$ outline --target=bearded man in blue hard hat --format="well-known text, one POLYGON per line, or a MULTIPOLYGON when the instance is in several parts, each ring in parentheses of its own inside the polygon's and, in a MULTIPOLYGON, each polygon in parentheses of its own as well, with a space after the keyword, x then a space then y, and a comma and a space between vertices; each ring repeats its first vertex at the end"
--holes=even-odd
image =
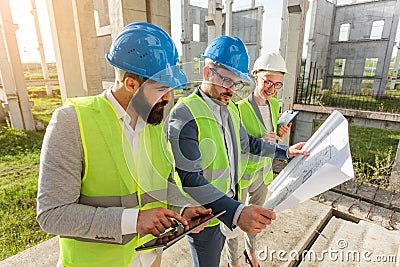
POLYGON ((202 55, 205 59, 202 84, 189 96, 180 100, 170 114, 168 133, 175 159, 177 172, 184 190, 199 203, 215 212, 226 210, 226 213, 208 225, 202 232, 189 235, 187 239, 189 243, 193 259, 193 266, 218 267, 225 240, 220 228, 220 221, 232 230, 237 227, 250 234, 259 233, 276 218, 275 212, 257 205, 245 206, 239 202, 241 190, 238 181, 242 178, 243 170, 239 164, 241 151, 248 152, 265 157, 288 159, 298 155, 308 155, 309 153, 301 149, 305 143, 299 143, 290 147, 269 142, 249 135, 241 124, 238 110, 230 99, 236 91, 242 89, 245 85, 245 81, 249 81, 248 66, 249 59, 246 47, 238 37, 232 36, 221 36, 211 41, 202 55))
POLYGON ((183 88, 186 83, 186 77, 179 68, 177 50, 170 36, 162 29, 154 25, 142 22, 129 24, 118 33, 106 55, 106 59, 115 69, 115 83, 111 88, 96 96, 68 99, 65 105, 54 112, 44 138, 41 156, 37 202, 37 220, 42 228, 49 233, 60 235, 60 259, 57 266, 160 266, 160 255, 154 250, 136 254, 135 248, 159 235, 178 221, 187 228, 189 218, 210 214, 211 210, 206 210, 198 206, 182 208, 177 205, 172 211, 169 200, 170 195, 176 197, 177 189, 171 186, 173 167, 172 153, 161 125, 165 105, 171 100, 170 88, 183 88))

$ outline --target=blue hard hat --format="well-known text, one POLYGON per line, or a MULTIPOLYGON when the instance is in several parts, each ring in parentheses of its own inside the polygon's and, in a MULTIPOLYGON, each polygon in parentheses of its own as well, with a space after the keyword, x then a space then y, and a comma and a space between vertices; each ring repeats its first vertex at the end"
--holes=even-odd
POLYGON ((240 38, 235 36, 219 36, 210 42, 206 49, 201 55, 205 58, 210 58, 214 62, 221 64, 236 75, 241 78, 245 80, 251 80, 249 73, 249 58, 246 46, 244 44, 240 38))
POLYGON ((138 75, 158 82, 173 88, 184 88, 186 84, 187 80, 186 76, 181 70, 178 64, 179 58, 178 52, 174 43, 170 36, 161 28, 152 24, 144 22, 135 22, 124 27, 118 34, 113 41, 109 50, 105 55, 106 60, 112 65, 127 72, 133 73, 138 75))

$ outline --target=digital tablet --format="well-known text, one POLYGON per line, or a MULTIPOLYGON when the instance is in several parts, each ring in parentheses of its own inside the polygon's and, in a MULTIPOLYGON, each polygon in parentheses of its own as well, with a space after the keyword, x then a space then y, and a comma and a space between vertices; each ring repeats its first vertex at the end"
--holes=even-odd
POLYGON ((162 248, 164 250, 171 246, 175 243, 181 239, 186 235, 191 233, 199 228, 208 224, 212 219, 217 218, 227 211, 224 210, 216 214, 212 214, 201 217, 195 219, 189 220, 189 229, 186 231, 184 231, 184 226, 180 224, 176 227, 171 228, 162 234, 157 238, 150 241, 135 248, 136 251, 140 251, 149 249, 158 248, 162 248))
POLYGON ((281 116, 278 121, 278 127, 282 126, 283 125, 287 125, 294 120, 297 115, 298 115, 299 111, 287 110, 281 115, 281 116))

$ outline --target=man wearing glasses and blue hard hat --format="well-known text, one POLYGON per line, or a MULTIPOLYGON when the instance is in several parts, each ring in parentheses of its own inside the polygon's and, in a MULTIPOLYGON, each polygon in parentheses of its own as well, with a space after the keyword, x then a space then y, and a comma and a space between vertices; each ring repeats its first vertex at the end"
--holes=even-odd
POLYGON ((115 83, 111 88, 96 96, 68 99, 66 104, 54 112, 44 138, 41 156, 37 202, 37 219, 41 227, 48 233, 60 235, 60 259, 57 266, 160 266, 160 257, 154 250, 147 253, 136 253, 135 248, 157 236, 175 224, 173 219, 188 227, 187 219, 208 214, 212 211, 197 206, 184 208, 187 202, 176 195, 180 192, 168 181, 173 181, 173 164, 172 153, 161 125, 165 105, 171 100, 170 88, 183 88, 186 84, 186 77, 179 67, 176 47, 169 35, 163 29, 148 23, 140 22, 127 25, 118 33, 106 55, 106 60, 115 68, 115 83), (169 209, 172 205, 176 206, 174 211, 169 209), (171 196, 175 198, 171 204, 171 196))
POLYGON ((226 210, 225 214, 209 224, 202 232, 188 235, 188 240, 192 254, 194 266, 213 267, 218 267, 225 239, 220 228, 220 221, 231 229, 238 227, 247 233, 255 234, 260 232, 276 218, 275 212, 256 205, 245 206, 239 202, 241 190, 238 182, 243 174, 243 169, 240 165, 241 152, 249 152, 260 156, 287 159, 299 155, 309 155, 301 149, 305 143, 299 143, 289 147, 269 142, 249 135, 241 124, 238 110, 230 99, 236 91, 243 88, 246 81, 250 81, 248 70, 249 57, 245 45, 237 36, 221 36, 210 42, 203 54, 205 61, 202 84, 190 96, 181 99, 171 112, 168 133, 175 159, 177 173, 184 190, 195 200, 206 208, 212 208, 214 214, 222 210, 226 210))

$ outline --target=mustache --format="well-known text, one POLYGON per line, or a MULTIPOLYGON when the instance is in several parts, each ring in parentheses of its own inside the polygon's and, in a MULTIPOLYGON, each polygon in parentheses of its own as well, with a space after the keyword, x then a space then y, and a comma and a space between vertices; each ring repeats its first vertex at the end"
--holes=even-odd
POLYGON ((233 95, 233 93, 223 93, 220 95, 225 96, 232 97, 233 95))
POLYGON ((158 103, 153 106, 153 109, 158 109, 162 108, 168 104, 168 101, 164 100, 162 102, 158 103))

